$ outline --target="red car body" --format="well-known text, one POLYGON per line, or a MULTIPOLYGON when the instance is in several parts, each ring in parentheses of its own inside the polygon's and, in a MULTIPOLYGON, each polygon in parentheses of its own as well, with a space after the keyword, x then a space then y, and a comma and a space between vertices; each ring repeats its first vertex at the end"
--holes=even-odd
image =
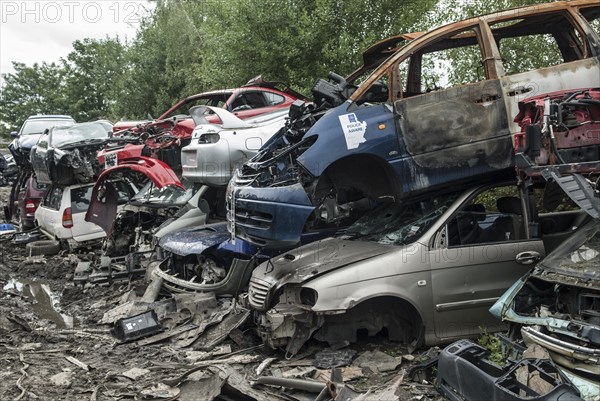
MULTIPOLYGON (((107 162, 107 165, 115 166, 122 160, 132 157, 146 156, 156 158, 165 162, 174 169, 180 169, 180 148, 188 144, 192 134, 195 124, 188 111, 192 106, 205 105, 224 108, 243 120, 258 115, 290 107, 295 100, 304 96, 288 88, 277 89, 277 84, 263 81, 259 76, 240 88, 212 91, 194 95, 181 100, 166 111, 154 121, 124 121, 116 123, 113 128, 116 138, 130 136, 139 137, 138 141, 133 144, 122 145, 102 150, 98 155, 101 164, 107 162)), ((220 124, 219 117, 208 115, 207 120, 211 123, 220 124)))

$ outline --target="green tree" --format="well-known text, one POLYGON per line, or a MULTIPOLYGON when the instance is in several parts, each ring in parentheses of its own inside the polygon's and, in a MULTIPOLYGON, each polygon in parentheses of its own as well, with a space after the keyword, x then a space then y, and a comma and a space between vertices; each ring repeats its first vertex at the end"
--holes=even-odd
POLYGON ((127 51, 125 72, 121 80, 117 82, 118 100, 112 110, 114 115, 126 118, 142 118, 149 112, 156 118, 176 101, 186 96, 207 90, 202 77, 196 71, 204 58, 203 47, 204 3, 189 0, 172 1, 158 0, 153 14, 143 21, 135 39, 127 51))
POLYGON ((395 34, 412 31, 415 22, 424 16, 434 5, 436 1, 394 0, 288 0, 284 1, 266 0, 267 1, 217 2, 212 4, 206 23, 206 38, 205 47, 209 50, 200 66, 199 72, 212 87, 239 85, 256 75, 262 74, 269 79, 284 81, 307 93, 316 79, 325 76, 330 70, 346 75, 360 65, 362 52, 375 41, 395 34))
POLYGON ((55 63, 36 63, 29 67, 22 63, 13 62, 14 73, 3 74, 4 83, 0 93, 0 120, 12 130, 16 130, 28 116, 35 114, 65 114, 69 112, 69 100, 65 94, 65 80, 68 72, 62 65, 55 63))
POLYGON ((107 38, 102 40, 90 39, 77 40, 73 44, 73 50, 68 55, 66 59, 62 61, 67 74, 65 93, 69 100, 69 113, 78 121, 87 121, 99 118, 108 118, 110 114, 110 108, 116 101, 117 91, 115 85, 121 78, 125 61, 125 48, 118 38, 107 38))

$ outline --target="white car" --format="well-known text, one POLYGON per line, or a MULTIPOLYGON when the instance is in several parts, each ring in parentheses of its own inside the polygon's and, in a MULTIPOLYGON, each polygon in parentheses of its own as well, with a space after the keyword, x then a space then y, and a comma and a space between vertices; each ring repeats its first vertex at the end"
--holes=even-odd
MULTIPOLYGON (((104 238, 106 234, 102 228, 96 224, 85 221, 85 216, 90 203, 94 183, 67 186, 59 186, 55 185, 49 188, 42 202, 36 211, 35 218, 42 232, 49 237, 60 241, 63 247, 70 249, 93 244, 104 238)), ((137 192, 136 188, 124 182, 118 181, 117 185, 120 203, 125 203, 127 199, 137 192)))
POLYGON ((258 115, 243 121, 233 114, 224 109, 208 106, 196 106, 190 109, 190 113, 196 124, 190 144, 182 148, 181 152, 182 170, 182 177, 191 182, 214 186, 226 186, 231 178, 235 170, 256 154, 261 147, 277 132, 282 128, 289 113, 289 108, 282 109, 269 113, 258 115), (211 124, 205 117, 210 114, 217 114, 222 124, 211 124))

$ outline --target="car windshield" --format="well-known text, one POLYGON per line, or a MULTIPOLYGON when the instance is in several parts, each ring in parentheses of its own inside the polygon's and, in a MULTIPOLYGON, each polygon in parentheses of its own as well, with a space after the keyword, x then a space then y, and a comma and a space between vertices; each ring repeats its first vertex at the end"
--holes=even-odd
POLYGON ((149 180, 142 188, 132 199, 133 202, 140 203, 165 204, 166 205, 181 205, 187 202, 193 196, 193 190, 192 188, 185 190, 180 187, 174 185, 170 185, 159 188, 157 187, 149 180))
POLYGON ((405 245, 413 242, 428 229, 448 208, 457 198, 460 193, 452 193, 415 202, 407 203, 393 203, 385 204, 366 214, 345 230, 339 234, 343 239, 372 241, 383 244, 400 245, 405 245))
POLYGON ((92 123, 89 123, 73 125, 65 127, 57 127, 52 131, 51 138, 52 147, 59 147, 70 144, 79 144, 83 142, 95 142, 98 140, 103 140, 108 138, 112 130, 112 126, 110 124, 102 122, 96 122, 92 123))
POLYGON ((224 106, 227 100, 231 95, 231 93, 223 92, 223 93, 204 95, 198 98, 190 99, 172 111, 166 113, 159 118, 162 119, 178 116, 189 116, 189 111, 191 107, 198 106, 209 106, 221 108, 224 106))
POLYGON ((568 275, 585 278, 600 279, 600 222, 597 218, 589 222, 578 230, 552 252, 541 262, 541 266, 547 270, 558 271, 568 275))
POLYGON ((62 126, 74 124, 74 120, 65 120, 53 119, 51 120, 38 120, 26 121, 23 126, 20 135, 24 135, 41 134, 47 129, 57 126, 62 126))

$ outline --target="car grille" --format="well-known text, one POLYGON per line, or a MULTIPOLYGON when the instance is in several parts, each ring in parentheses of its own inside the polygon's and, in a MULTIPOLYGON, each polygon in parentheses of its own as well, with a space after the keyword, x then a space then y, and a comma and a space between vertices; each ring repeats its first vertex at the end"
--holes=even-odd
POLYGON ((252 307, 259 310, 263 310, 267 308, 266 302, 268 298, 270 287, 268 283, 262 280, 252 277, 251 277, 249 285, 249 302, 252 307))
POLYGON ((243 208, 236 204, 235 213, 235 222, 237 226, 240 226, 250 228, 268 229, 272 226, 273 218, 272 214, 250 210, 243 208))
POLYGON ((247 174, 243 175, 238 171, 238 175, 237 173, 234 177, 234 181, 237 186, 248 186, 252 184, 256 179, 259 175, 260 174, 247 174))

